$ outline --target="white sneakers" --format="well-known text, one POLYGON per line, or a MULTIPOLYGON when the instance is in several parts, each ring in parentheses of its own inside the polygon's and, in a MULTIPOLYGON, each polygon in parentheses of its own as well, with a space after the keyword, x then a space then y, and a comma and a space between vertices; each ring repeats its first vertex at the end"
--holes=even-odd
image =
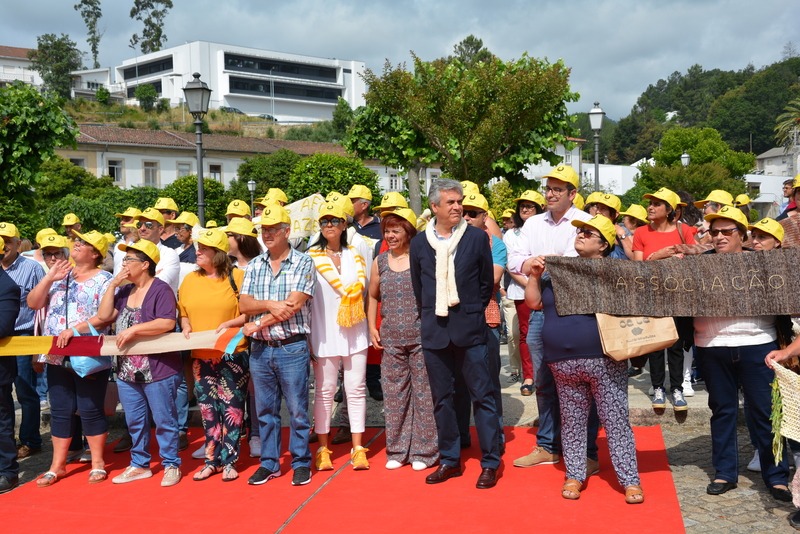
POLYGON ((175 485, 181 480, 182 475, 179 467, 175 466, 165 466, 164 472, 162 480, 160 484, 163 487, 167 487, 175 485))
POLYGON ((694 395, 694 390, 693 390, 691 382, 686 382, 686 381, 682 383, 683 395, 685 397, 693 397, 694 395))
POLYGON ((149 469, 138 468, 133 466, 129 466, 120 474, 112 479, 112 483, 117 484, 127 483, 152 477, 153 475, 152 471, 149 469))

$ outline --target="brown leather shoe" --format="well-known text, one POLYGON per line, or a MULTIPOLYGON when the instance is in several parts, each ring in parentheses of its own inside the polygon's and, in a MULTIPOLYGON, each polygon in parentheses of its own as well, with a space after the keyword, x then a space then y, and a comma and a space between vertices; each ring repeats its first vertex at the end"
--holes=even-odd
POLYGON ((23 444, 17 448, 17 453, 18 459, 22 459, 39 453, 43 450, 40 448, 33 448, 23 444))
POLYGON ((120 439, 114 447, 113 450, 114 453, 120 453, 128 451, 132 448, 132 438, 130 434, 126 431, 124 435, 120 439))
POLYGON ((335 436, 331 440, 331 444, 335 445, 341 444, 352 441, 352 435, 351 431, 349 427, 340 427, 335 436))
POLYGON ((495 486, 497 482, 497 469, 491 468, 483 468, 481 474, 478 479, 476 486, 476 488, 481 489, 487 489, 491 488, 495 486))
POLYGON ((427 476, 425 480, 426 484, 435 484, 444 482, 449 479, 455 477, 460 477, 462 474, 462 470, 461 465, 453 467, 444 464, 440 464, 436 471, 432 474, 427 476))

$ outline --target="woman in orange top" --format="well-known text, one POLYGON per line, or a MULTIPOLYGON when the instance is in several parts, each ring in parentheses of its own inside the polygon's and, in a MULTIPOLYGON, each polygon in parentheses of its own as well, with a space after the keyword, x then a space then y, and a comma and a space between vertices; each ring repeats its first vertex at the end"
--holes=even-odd
MULTIPOLYGON (((192 350, 195 393, 201 413, 205 434, 205 466, 192 478, 197 481, 205 480, 217 473, 223 472, 223 481, 232 481, 239 477, 234 465, 239 458, 239 447, 249 375, 249 357, 244 339, 233 354, 224 354, 215 350, 192 350)), ((229 243, 226 234, 215 228, 201 233, 198 240, 197 270, 187 275, 180 287, 178 304, 182 331, 188 339, 192 331, 220 330, 244 325, 246 317, 239 312, 238 289, 242 285, 244 273, 241 269, 233 269, 228 255, 229 243)))

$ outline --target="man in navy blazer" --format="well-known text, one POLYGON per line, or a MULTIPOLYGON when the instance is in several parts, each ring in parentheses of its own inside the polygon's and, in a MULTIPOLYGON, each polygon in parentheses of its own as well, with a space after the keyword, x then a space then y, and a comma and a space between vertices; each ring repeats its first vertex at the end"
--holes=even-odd
POLYGON ((500 457, 501 428, 490 373, 487 350, 488 334, 484 311, 492 296, 493 274, 491 251, 486 233, 467 224, 462 218, 463 189, 455 180, 440 179, 433 182, 428 196, 434 216, 425 232, 419 234, 411 241, 410 266, 413 287, 421 315, 421 339, 433 400, 440 452, 440 465, 435 473, 426 477, 426 483, 439 483, 462 474, 460 458, 460 436, 454 403, 455 380, 460 371, 470 393, 482 456, 482 471, 476 486, 481 489, 493 487, 496 483, 500 457))

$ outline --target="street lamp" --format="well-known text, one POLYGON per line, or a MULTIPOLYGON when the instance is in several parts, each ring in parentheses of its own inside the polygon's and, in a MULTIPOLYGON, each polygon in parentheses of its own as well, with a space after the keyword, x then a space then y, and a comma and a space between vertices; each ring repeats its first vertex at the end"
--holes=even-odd
POLYGON ((274 80, 273 71, 276 67, 274 66, 270 68, 270 83, 271 105, 271 114, 273 122, 275 121, 275 108, 274 85, 274 80))
POLYGON ((257 184, 253 179, 250 179, 247 183, 247 187, 250 193, 251 203, 251 213, 255 213, 254 206, 254 194, 256 190, 257 184))
POLYGON ((689 166, 691 160, 690 156, 687 151, 684 151, 680 158, 681 158, 681 162, 684 168, 688 167, 688 164, 689 166))
POLYGON ((192 81, 188 82, 183 89, 187 106, 195 120, 197 156, 198 166, 197 179, 198 191, 197 195, 198 199, 198 215, 201 226, 205 226, 205 209, 203 175, 202 134, 202 118, 208 111, 212 89, 211 91, 205 82, 200 81, 200 73, 194 73, 192 81))
POLYGON ((594 133, 594 153, 595 175, 595 191, 600 191, 599 176, 599 133, 602 128, 602 124, 605 113, 599 106, 599 102, 595 102, 593 107, 588 113, 590 122, 590 126, 594 133))

